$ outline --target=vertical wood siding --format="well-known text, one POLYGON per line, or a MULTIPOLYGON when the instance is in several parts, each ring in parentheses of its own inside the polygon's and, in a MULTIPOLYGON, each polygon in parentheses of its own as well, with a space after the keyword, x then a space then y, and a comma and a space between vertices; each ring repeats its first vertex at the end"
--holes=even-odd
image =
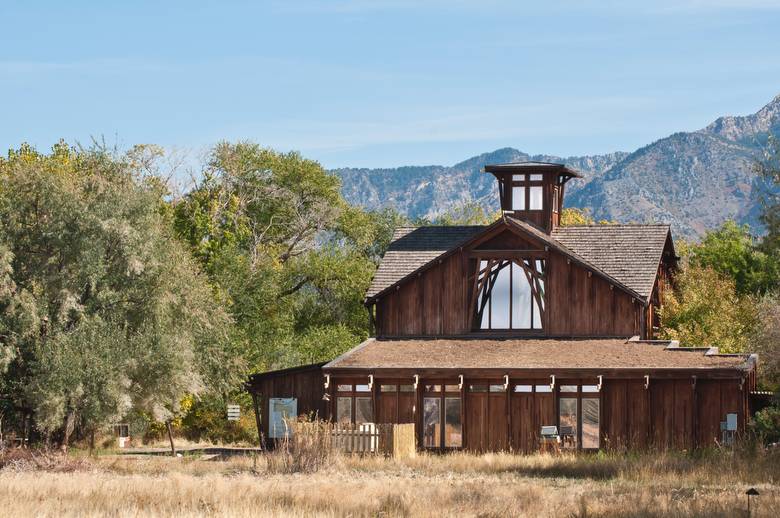
MULTIPOLYGON (((468 252, 462 251, 450 256, 381 298, 377 310, 377 336, 440 336, 469 334, 469 317, 471 310, 471 285, 469 274, 473 275, 476 260, 468 258, 468 252)), ((547 265, 546 294, 546 327, 541 334, 553 336, 632 336, 640 334, 639 320, 643 305, 632 302, 632 297, 618 288, 610 288, 610 283, 595 275, 589 275, 585 269, 554 252, 549 252, 547 265)), ((500 247, 500 241, 488 242, 489 246, 500 247)), ((511 246, 520 246, 513 242, 511 246)))

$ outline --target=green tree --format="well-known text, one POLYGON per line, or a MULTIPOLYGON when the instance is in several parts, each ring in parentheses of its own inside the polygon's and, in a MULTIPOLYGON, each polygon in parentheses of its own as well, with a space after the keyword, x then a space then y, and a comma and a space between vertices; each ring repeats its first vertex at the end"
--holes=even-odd
POLYGON ((594 224, 595 222, 591 215, 589 209, 568 208, 563 208, 560 215, 560 226, 587 225, 594 224))
POLYGON ((481 204, 474 202, 467 202, 456 206, 432 220, 421 218, 415 221, 416 226, 427 226, 431 225, 438 226, 469 225, 488 225, 494 222, 501 217, 501 210, 489 213, 481 204))
POLYGON ((133 405, 165 416, 186 393, 227 382, 226 378, 233 370, 222 347, 227 317, 214 301, 207 283, 183 247, 174 239, 167 220, 162 182, 139 169, 136 159, 139 148, 124 156, 99 148, 77 150, 59 142, 47 156, 25 145, 9 152, 7 159, 0 159, 0 250, 4 250, 0 268, 3 343, 14 350, 2 388, 18 407, 33 415, 35 426, 47 436, 58 433, 65 448, 74 429, 95 430, 111 425, 133 405))
POLYGON ((761 294, 773 289, 777 273, 775 264, 757 245, 755 238, 751 235, 749 226, 745 225, 739 226, 733 221, 728 221, 719 229, 707 233, 701 243, 691 245, 688 251, 691 265, 711 268, 722 275, 734 280, 736 288, 738 294, 761 294))
POLYGON ((675 290, 666 291, 661 311, 662 330, 661 334, 663 338, 679 340, 682 346, 714 346, 720 348, 722 352, 743 352, 749 350, 750 338, 756 327, 756 319, 753 300, 748 296, 740 297, 736 292, 734 280, 720 274, 712 268, 689 265, 677 274, 675 290))
POLYGON ((236 322, 231 339, 238 343, 251 370, 288 366, 304 359, 330 357, 353 346, 368 335, 368 318, 361 302, 379 258, 389 242, 394 226, 400 218, 392 211, 369 213, 347 204, 341 196, 339 178, 327 173, 319 164, 296 153, 280 153, 249 142, 221 143, 212 150, 202 183, 175 204, 174 219, 177 233, 186 240, 210 277, 214 288, 236 322), (314 353, 307 343, 308 336, 322 336, 327 346, 314 353))
POLYGON ((757 319, 759 323, 751 343, 752 351, 759 354, 759 374, 761 382, 769 389, 780 392, 780 301, 777 294, 763 296, 757 306, 757 319))

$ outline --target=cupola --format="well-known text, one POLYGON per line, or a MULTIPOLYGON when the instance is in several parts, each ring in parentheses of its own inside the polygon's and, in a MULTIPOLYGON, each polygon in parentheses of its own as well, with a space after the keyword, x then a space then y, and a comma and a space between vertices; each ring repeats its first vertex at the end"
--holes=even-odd
POLYGON ((558 225, 564 196, 564 186, 571 178, 582 178, 581 174, 561 164, 538 162, 519 162, 513 163, 485 165, 484 171, 493 174, 498 181, 501 209, 505 214, 533 224, 549 233, 558 225))

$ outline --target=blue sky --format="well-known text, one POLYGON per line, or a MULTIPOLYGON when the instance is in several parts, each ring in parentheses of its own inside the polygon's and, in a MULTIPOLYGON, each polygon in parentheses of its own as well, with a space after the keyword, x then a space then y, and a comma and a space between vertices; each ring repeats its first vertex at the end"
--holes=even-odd
POLYGON ((382 167, 409 164, 452 164, 476 154, 509 145, 530 153, 575 155, 634 149, 671 133, 701 128, 719 115, 752 113, 780 93, 780 0, 691 0, 639 2, 597 2, 401 1, 177 2, 70 2, 3 2, 0 6, 0 148, 6 149, 27 141, 44 150, 60 138, 87 144, 94 135, 125 147, 137 143, 154 143, 196 154, 218 140, 252 140, 284 150, 296 149, 328 166, 382 167))

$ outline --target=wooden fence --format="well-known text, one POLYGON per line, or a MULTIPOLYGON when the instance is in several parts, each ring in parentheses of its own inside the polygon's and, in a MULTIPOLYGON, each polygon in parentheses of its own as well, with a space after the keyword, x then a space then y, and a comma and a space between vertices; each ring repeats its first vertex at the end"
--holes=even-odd
POLYGON ((378 454, 396 457, 411 457, 415 455, 416 451, 414 424, 380 424, 370 423, 352 424, 323 422, 313 423, 296 423, 294 437, 298 440, 311 440, 315 435, 329 443, 330 448, 346 453, 369 454, 378 454))

